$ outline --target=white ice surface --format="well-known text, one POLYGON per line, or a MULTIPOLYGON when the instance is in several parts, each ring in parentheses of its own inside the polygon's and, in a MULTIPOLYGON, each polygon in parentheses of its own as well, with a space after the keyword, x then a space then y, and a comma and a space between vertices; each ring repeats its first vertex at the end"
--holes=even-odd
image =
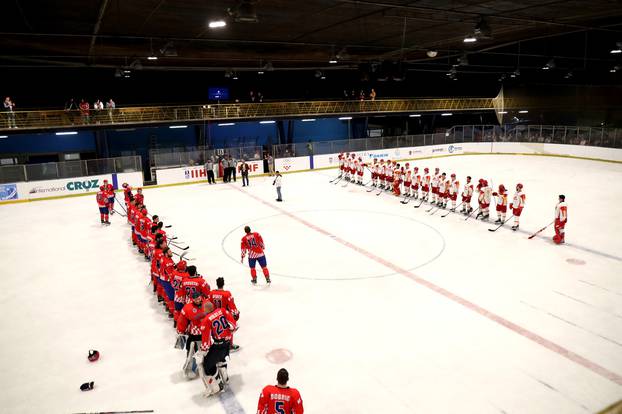
POLYGON ((397 266, 577 354, 615 374, 622 375, 622 225, 620 221, 622 165, 562 158, 488 155, 452 157, 418 162, 419 168, 438 166, 464 180, 467 174, 513 189, 517 181, 524 183, 527 200, 519 233, 505 228, 491 234, 487 229, 494 226, 454 215, 429 214, 386 194, 378 196, 354 185, 328 184, 336 170, 286 175, 283 180, 284 203, 276 203, 270 177, 251 179, 251 186, 202 184, 145 190, 146 205, 174 227, 170 231, 191 246, 189 255, 212 286, 223 275, 242 313, 236 340, 242 347, 229 363, 231 393, 206 400, 201 382, 184 380, 179 373, 184 353, 173 348, 175 336, 172 324, 152 295, 148 283, 148 265, 128 244, 129 226, 116 214, 110 227, 100 227, 94 196, 0 206, 0 244, 3 289, 0 293, 0 411, 10 413, 62 413, 152 409, 159 413, 254 413, 260 388, 274 381, 277 369, 285 365, 309 413, 590 413, 622 398, 622 387, 599 374, 394 271, 397 266), (271 287, 250 286, 247 266, 239 263, 239 240, 247 224, 264 236, 273 283, 271 287), (551 221, 559 193, 566 193, 569 209, 566 246, 552 245, 552 228, 531 241, 526 236, 551 221), (282 364, 272 364, 265 355, 279 347, 291 351, 293 358, 282 364), (89 348, 101 351, 100 361, 90 364, 85 357, 89 348), (93 392, 79 392, 80 383, 95 380, 93 392), (583 260, 584 265, 569 263, 568 259, 583 260))

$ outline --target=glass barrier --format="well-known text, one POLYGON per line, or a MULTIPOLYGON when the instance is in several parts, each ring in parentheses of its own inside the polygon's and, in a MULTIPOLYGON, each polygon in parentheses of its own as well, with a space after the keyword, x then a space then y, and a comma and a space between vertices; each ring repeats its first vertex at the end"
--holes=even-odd
POLYGON ((209 149, 206 147, 199 146, 197 147, 178 147, 159 149, 150 151, 151 163, 154 168, 169 168, 193 165, 202 165, 209 159, 216 161, 226 156, 230 156, 234 159, 239 160, 261 160, 263 157, 263 148, 259 146, 233 147, 220 149, 209 149))
POLYGON ((115 173, 133 172, 142 171, 141 156, 126 156, 124 157, 87 160, 79 160, 60 162, 54 162, 38 164, 28 164, 0 166, 0 183, 10 183, 32 181, 48 180, 115 173))

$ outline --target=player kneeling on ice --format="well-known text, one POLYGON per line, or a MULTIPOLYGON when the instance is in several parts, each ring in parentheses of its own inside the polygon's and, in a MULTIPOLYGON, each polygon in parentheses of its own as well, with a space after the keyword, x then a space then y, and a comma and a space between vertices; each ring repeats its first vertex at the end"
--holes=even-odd
POLYGON ((196 365, 194 361, 193 357, 199 348, 202 337, 202 332, 200 327, 202 319, 207 313, 203 307, 203 295, 199 292, 194 292, 191 296, 191 301, 184 306, 178 315, 177 326, 178 337, 176 342, 175 347, 179 349, 186 349, 187 355, 185 362, 182 368, 183 373, 188 379, 192 379, 196 378, 198 374, 196 365))
POLYGON ((253 284, 257 284, 257 278, 255 266, 257 261, 259 263, 267 283, 271 283, 269 271, 267 267, 267 263, 264 252, 264 248, 265 248, 263 240, 260 234, 256 232, 251 232, 250 226, 245 226, 244 230, 246 234, 241 241, 241 263, 248 251, 248 262, 253 284))
POLYGON ((493 192, 492 195, 496 197, 496 203, 497 219, 494 223, 500 224, 505 222, 506 215, 507 211, 507 196, 506 189, 502 183, 498 188, 498 192, 493 192))
POLYGON ((226 359, 229 355, 230 346, 233 332, 237 329, 236 323, 233 317, 229 312, 222 308, 215 308, 211 302, 205 300, 203 308, 206 315, 201 322, 200 327, 202 341, 199 351, 195 353, 194 358, 198 368, 197 371, 206 388, 206 396, 212 395, 224 390, 225 386, 229 380, 227 369, 226 359))
POLYGON ((520 182, 516 187, 516 191, 514 195, 512 203, 510 204, 510 208, 514 216, 514 224, 511 229, 515 231, 519 228, 519 218, 521 214, 525 204, 525 196, 522 192, 523 186, 520 182))

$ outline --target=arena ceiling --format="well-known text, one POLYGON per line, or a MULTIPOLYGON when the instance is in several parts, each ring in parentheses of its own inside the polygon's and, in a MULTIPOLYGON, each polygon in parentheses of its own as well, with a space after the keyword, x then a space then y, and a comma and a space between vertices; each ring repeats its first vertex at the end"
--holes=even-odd
POLYGON ((76 0, 48 1, 4 0, 1 5, 0 67, 86 67, 141 70, 177 70, 224 71, 229 76, 238 71, 263 70, 364 70, 375 76, 397 78, 411 70, 447 72, 458 70, 487 73, 512 74, 517 70, 540 69, 546 65, 569 72, 595 69, 597 73, 618 67, 621 55, 610 52, 622 46, 622 20, 622 2, 614 0, 360 0, 76 0), (226 27, 211 30, 207 23, 224 19, 226 27), (464 39, 473 35, 478 41, 465 44, 464 39))

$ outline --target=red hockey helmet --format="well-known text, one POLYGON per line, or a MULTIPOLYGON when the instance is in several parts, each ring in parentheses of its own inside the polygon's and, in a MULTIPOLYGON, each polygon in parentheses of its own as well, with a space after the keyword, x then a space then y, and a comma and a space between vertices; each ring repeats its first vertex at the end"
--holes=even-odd
POLYGON ((435 172, 438 172, 439 170, 439 169, 437 166, 435 169, 435 172))
POLYGON ((143 208, 141 211, 141 213, 146 215, 147 213, 148 215, 148 212, 146 208, 143 208))
POLYGON ((375 163, 379 162, 378 161, 378 160, 374 158, 373 161, 375 163))
POLYGON ((414 169, 416 171, 418 171, 418 167, 415 166, 414 169))
POLYGON ((105 189, 103 185, 98 188, 102 191, 104 191, 104 189, 105 189))
POLYGON ((453 172, 451 175, 451 178, 456 178, 456 176, 453 172))
POLYGON ((488 186, 488 184, 487 180, 484 179, 482 182, 484 186, 488 186))
POLYGON ((516 187, 518 190, 522 190, 523 188, 523 184, 519 183, 518 183, 516 187))
POLYGON ((427 168, 424 168, 424 172, 427 173, 429 172, 429 168, 425 167, 427 168))
POLYGON ((384 159, 380 159, 380 162, 383 163, 384 163, 384 159))
POLYGON ((499 191, 500 193, 504 193, 506 190, 505 186, 502 183, 499 187, 499 191))
POLYGON ((89 350, 88 355, 87 357, 90 362, 94 362, 98 360, 100 356, 99 352, 96 350, 89 350))
POLYGON ((407 162, 405 165, 406 168, 409 168, 410 164, 407 162))
POLYGON ((177 264, 177 270, 183 271, 186 270, 187 264, 188 263, 184 260, 180 260, 177 264))

